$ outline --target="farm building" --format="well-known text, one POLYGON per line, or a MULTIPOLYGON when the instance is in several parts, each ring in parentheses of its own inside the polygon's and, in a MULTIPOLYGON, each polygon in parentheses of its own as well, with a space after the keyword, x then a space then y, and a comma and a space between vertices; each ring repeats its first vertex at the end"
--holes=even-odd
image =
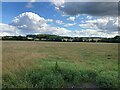
POLYGON ((35 38, 29 37, 26 38, 29 40, 33 40, 35 38))

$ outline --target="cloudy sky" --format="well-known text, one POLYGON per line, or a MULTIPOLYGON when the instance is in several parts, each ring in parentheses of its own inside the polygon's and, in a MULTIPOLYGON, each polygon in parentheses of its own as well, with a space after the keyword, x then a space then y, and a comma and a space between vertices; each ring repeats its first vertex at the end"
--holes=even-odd
POLYGON ((64 0, 60 0, 59 2, 55 2, 55 0, 51 0, 51 2, 35 2, 35 0, 31 0, 30 2, 3 2, 2 5, 2 22, 0 23, 0 27, 2 27, 0 32, 0 36, 4 36, 9 35, 7 36, 15 35, 19 35, 38 34, 51 34, 63 36, 82 37, 113 37, 117 35, 118 35, 118 3, 116 2, 67 2, 64 0))

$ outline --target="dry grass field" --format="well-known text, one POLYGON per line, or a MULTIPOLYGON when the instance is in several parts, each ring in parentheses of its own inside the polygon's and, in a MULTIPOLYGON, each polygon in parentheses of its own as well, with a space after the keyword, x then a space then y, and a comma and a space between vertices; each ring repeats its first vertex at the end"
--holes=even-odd
POLYGON ((12 87, 10 88, 17 87, 40 87, 44 88, 49 87, 76 87, 80 87, 81 83, 88 82, 92 83, 94 82, 97 86, 102 87, 117 87, 118 71, 118 44, 106 43, 93 43, 65 42, 39 42, 29 41, 25 42, 19 41, 18 42, 12 41, 3 41, 2 44, 2 55, 3 59, 2 61, 3 81, 3 88, 12 87), (49 81, 51 81, 52 80, 51 84, 49 81), (57 76, 56 74, 57 71, 57 76))

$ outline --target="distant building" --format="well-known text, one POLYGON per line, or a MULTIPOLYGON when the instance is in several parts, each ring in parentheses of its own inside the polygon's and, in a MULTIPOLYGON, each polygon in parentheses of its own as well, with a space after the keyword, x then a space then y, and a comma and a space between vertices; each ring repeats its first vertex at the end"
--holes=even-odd
POLYGON ((83 42, 97 42, 101 41, 101 38, 99 37, 83 37, 82 40, 83 38, 83 42))
POLYGON ((62 42, 64 41, 67 42, 68 40, 68 38, 64 38, 63 37, 62 42))
POLYGON ((90 42, 94 39, 90 38, 89 37, 88 42, 90 42))
POLYGON ((71 42, 74 40, 71 38, 69 39, 67 40, 71 42))
POLYGON ((9 40, 10 39, 14 38, 12 36, 8 36, 9 40))
POLYGON ((95 38, 93 39, 96 43, 97 42, 101 41, 101 38, 95 38))
POLYGON ((62 39, 62 42, 72 42, 74 38, 70 37, 62 37, 61 41, 62 39))
POLYGON ((89 41, 87 37, 84 37, 82 38, 83 42, 88 42, 89 41))
POLYGON ((29 40, 33 40, 35 38, 29 37, 26 38, 29 40))
POLYGON ((41 40, 38 38, 33 39, 36 41, 37 41, 41 40))
POLYGON ((41 38, 41 41, 46 41, 48 39, 44 38, 41 38))

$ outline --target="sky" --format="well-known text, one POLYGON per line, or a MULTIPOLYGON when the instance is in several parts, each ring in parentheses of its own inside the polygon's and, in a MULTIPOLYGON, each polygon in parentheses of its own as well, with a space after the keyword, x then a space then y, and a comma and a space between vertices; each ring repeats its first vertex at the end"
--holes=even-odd
POLYGON ((16 36, 20 35, 37 34, 51 34, 63 36, 80 37, 113 37, 117 35, 118 35, 118 26, 119 28, 118 22, 119 18, 118 17, 118 3, 114 2, 66 2, 65 0, 61 0, 58 2, 54 1, 56 0, 51 0, 51 2, 35 2, 35 0, 31 0, 28 2, 2 2, 2 21, 0 24, 1 27, 0 36, 12 36, 16 35, 16 36))

